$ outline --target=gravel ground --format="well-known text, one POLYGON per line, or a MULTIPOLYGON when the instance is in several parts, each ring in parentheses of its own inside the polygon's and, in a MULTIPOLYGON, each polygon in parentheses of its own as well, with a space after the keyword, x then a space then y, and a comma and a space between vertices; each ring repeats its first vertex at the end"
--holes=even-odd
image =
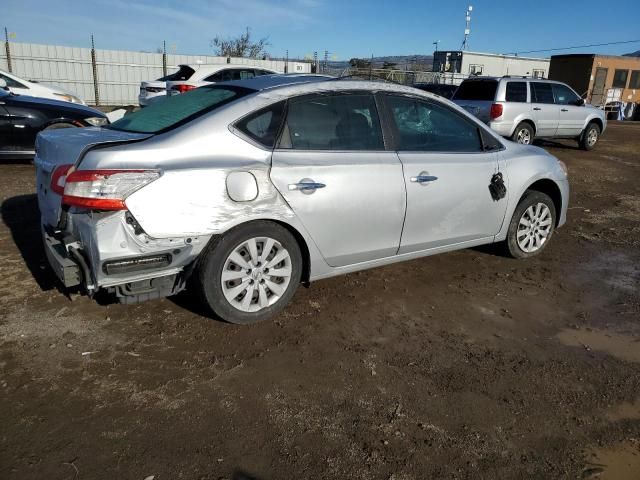
POLYGON ((101 305, 84 297, 69 297, 60 291, 47 267, 39 241, 32 164, 0 164, 1 213, 0 246, 0 479, 239 479, 345 478, 399 480, 434 478, 587 478, 638 480, 640 472, 640 124, 612 123, 594 152, 579 151, 572 142, 542 144, 569 165, 572 189, 569 219, 542 256, 522 262, 504 258, 487 249, 464 250, 317 282, 298 291, 291 306, 277 319, 249 327, 234 326, 205 318, 190 293, 135 306, 101 305))

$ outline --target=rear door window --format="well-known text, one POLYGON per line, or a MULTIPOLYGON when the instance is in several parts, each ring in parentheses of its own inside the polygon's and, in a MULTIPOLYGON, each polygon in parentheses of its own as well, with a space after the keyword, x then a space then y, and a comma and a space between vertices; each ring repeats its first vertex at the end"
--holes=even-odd
POLYGON ((550 83, 536 82, 532 82, 530 83, 532 90, 532 102, 535 103, 550 104, 554 104, 554 97, 551 85, 550 83))
POLYGON ((508 102, 517 102, 522 103, 527 102, 527 82, 519 82, 509 81, 506 85, 506 89, 505 100, 508 102))
POLYGON ((488 101, 492 101, 494 100, 498 83, 496 80, 470 80, 466 81, 463 81, 453 97, 454 100, 467 100, 488 101))
POLYGON ((384 150, 384 145, 380 122, 373 94, 341 94, 339 95, 320 95, 293 100, 289 102, 287 118, 280 143, 280 148, 287 148, 301 150, 365 150, 375 151, 384 150))

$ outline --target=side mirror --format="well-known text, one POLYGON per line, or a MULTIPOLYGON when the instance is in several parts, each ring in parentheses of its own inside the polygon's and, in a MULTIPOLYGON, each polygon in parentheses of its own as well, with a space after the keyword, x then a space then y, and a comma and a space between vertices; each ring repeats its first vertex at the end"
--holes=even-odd
POLYGON ((586 102, 585 99, 581 98, 574 102, 576 106, 584 106, 586 102))
POLYGON ((5 89, 7 85, 5 80, 1 78, 0 79, 0 88, 5 89))

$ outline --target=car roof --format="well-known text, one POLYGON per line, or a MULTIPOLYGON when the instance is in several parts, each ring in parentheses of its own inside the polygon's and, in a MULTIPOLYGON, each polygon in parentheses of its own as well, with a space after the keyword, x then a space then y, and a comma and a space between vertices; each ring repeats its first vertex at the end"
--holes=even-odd
POLYGON ((216 72, 223 69, 256 69, 270 71, 275 71, 271 68, 249 64, 239 64, 223 63, 221 64, 180 64, 179 67, 185 66, 190 68, 197 72, 215 73, 216 72))
POLYGON ((284 99, 294 96, 317 93, 321 94, 332 92, 365 90, 366 91, 380 91, 418 96, 426 98, 442 100, 439 96, 419 89, 394 83, 374 81, 334 78, 328 78, 320 76, 303 74, 298 76, 278 75, 273 75, 244 80, 216 83, 216 86, 230 85, 252 89, 257 92, 256 98, 270 101, 284 99))
POLYGON ((310 74, 275 74, 271 75, 263 75, 249 79, 219 82, 215 85, 230 85, 237 86, 259 91, 276 88, 282 86, 304 83, 320 82, 334 79, 334 77, 324 75, 310 74))
POLYGON ((501 77, 491 76, 484 76, 470 77, 463 80, 463 82, 478 81, 502 81, 500 80, 509 81, 530 81, 543 82, 565 84, 562 82, 545 78, 536 78, 529 76, 506 75, 501 77))

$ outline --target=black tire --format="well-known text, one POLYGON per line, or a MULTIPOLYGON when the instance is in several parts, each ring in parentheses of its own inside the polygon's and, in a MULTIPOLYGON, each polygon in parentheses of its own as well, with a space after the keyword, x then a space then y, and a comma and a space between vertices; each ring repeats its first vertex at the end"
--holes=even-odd
POLYGON ((534 137, 535 135, 533 127, 527 122, 522 122, 518 124, 511 137, 511 140, 517 143, 522 144, 526 144, 528 145, 533 143, 534 137), (528 139, 526 143, 525 143, 524 139, 528 139))
POLYGON ((533 190, 527 190, 518 204, 511 219, 505 243, 507 252, 511 257, 519 259, 532 257, 541 253, 548 245, 553 235, 557 221, 555 216, 557 215, 555 206, 551 198, 547 195, 541 192, 533 190), (526 211, 532 206, 534 207, 541 203, 549 209, 551 220, 547 234, 543 243, 537 250, 530 252, 525 251, 518 243, 518 236, 524 228, 520 229, 520 221, 526 211))
POLYGON ((579 142, 579 146, 584 150, 589 151, 593 149, 597 143, 600 137, 601 130, 599 126, 594 122, 590 122, 587 126, 580 137, 579 142))
POLYGON ((265 320, 281 312, 291 300, 301 280, 303 262, 300 248, 295 238, 287 229, 276 223, 268 221, 255 221, 235 228, 209 244, 203 252, 195 275, 196 285, 202 301, 214 315, 230 323, 239 324, 250 324, 265 320), (289 254, 291 265, 291 277, 285 291, 274 303, 255 312, 246 312, 237 308, 228 301, 223 292, 222 279, 222 274, 225 264, 231 253, 243 243, 255 237, 266 237, 276 240, 289 254))

